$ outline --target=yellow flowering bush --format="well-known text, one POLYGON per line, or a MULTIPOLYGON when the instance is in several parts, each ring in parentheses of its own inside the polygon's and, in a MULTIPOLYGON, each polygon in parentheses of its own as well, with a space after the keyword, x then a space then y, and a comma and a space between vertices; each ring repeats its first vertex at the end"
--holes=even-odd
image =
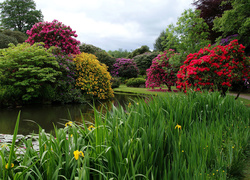
POLYGON ((86 53, 82 53, 80 54, 75 56, 74 61, 76 65, 76 73, 77 77, 76 82, 76 87, 79 87, 82 91, 88 95, 95 97, 99 99, 105 99, 114 97, 113 91, 111 87, 111 76, 107 70, 107 65, 103 64, 98 61, 96 56, 91 54, 86 53))

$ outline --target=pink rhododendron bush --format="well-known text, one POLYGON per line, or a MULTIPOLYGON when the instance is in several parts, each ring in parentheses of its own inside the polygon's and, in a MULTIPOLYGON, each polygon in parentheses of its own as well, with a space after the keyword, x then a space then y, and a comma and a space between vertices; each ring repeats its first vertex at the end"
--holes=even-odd
POLYGON ((113 65, 113 71, 111 71, 112 76, 115 77, 119 77, 127 79, 132 78, 136 78, 138 76, 139 72, 138 68, 136 64, 133 59, 117 58, 115 63, 113 65))
POLYGON ((25 41, 32 45, 36 42, 44 42, 45 44, 45 48, 48 48, 52 46, 60 47, 62 51, 66 53, 67 54, 80 54, 80 51, 78 46, 81 42, 75 39, 77 36, 76 32, 71 30, 70 26, 67 26, 56 20, 51 21, 53 22, 40 22, 35 24, 31 29, 27 31, 27 33, 30 37, 25 41))
POLYGON ((171 50, 165 51, 164 50, 163 54, 159 54, 156 58, 153 59, 152 64, 148 70, 147 68, 147 75, 146 86, 147 88, 151 88, 160 87, 164 85, 167 85, 168 89, 168 91, 171 91, 171 86, 173 86, 176 81, 176 75, 174 71, 174 67, 169 63, 169 58, 174 54, 175 54, 174 50, 173 50, 169 49, 171 50))
POLYGON ((219 45, 212 48, 209 44, 209 46, 202 49, 197 53, 189 54, 183 66, 181 66, 179 71, 177 75, 178 78, 177 83, 177 88, 182 90, 186 93, 187 89, 192 89, 195 91, 199 91, 203 89, 212 90, 217 90, 221 91, 224 96, 229 87, 231 87, 233 82, 240 81, 244 81, 250 78, 249 58, 244 55, 244 51, 245 47, 241 44, 239 44, 237 40, 233 40, 227 45, 223 46, 219 45))

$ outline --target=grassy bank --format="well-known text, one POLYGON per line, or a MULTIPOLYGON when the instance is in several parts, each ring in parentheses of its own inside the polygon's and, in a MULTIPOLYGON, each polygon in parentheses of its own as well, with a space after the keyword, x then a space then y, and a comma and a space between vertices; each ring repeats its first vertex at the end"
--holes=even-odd
MULTIPOLYGON (((142 88, 128 87, 124 84, 121 84, 119 88, 115 88, 114 91, 117 93, 125 93, 138 94, 153 95, 166 96, 167 93, 173 95, 179 95, 184 93, 177 91, 179 92, 167 92, 155 91, 151 91, 147 88, 142 88)), ((242 101, 244 105, 245 105, 249 107, 250 107, 250 100, 248 99, 243 98, 239 97, 236 101, 240 101, 240 102, 242 101)), ((243 94, 246 95, 250 97, 250 95, 248 94, 243 94)), ((159 89, 160 88, 155 88, 155 90, 159 89)), ((162 88, 165 90, 168 88, 162 88)), ((176 90, 174 87, 173 90, 176 90)))
POLYGON ((250 109, 229 96, 223 98, 217 93, 210 94, 193 93, 188 95, 169 96, 171 95, 151 97, 146 100, 139 100, 127 105, 126 109, 113 107, 112 111, 104 114, 95 111, 95 123, 92 127, 83 121, 83 125, 79 125, 69 122, 64 129, 56 129, 55 137, 41 130, 39 134, 39 152, 32 149, 32 140, 23 140, 24 146, 22 155, 17 155, 16 148, 11 154, 8 150, 11 145, 1 146, 0 157, 0 179, 5 179, 17 177, 21 179, 124 179, 196 179, 200 180, 209 179, 222 179, 239 177, 245 160, 245 152, 249 147, 249 125, 250 109), (6 167, 7 163, 12 165, 6 167))

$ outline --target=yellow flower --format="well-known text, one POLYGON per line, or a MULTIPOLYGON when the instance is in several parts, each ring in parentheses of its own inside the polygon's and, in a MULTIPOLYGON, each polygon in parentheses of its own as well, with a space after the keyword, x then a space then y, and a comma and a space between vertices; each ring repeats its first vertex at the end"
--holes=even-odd
POLYGON ((181 129, 181 126, 177 124, 175 127, 175 130, 176 128, 181 129))
POLYGON ((129 108, 131 105, 131 103, 129 103, 128 106, 129 108))
POLYGON ((6 147, 7 147, 7 144, 2 144, 1 148, 6 147))
MULTIPOLYGON (((8 169, 8 162, 5 166, 6 169, 8 169)), ((11 168, 15 167, 14 166, 13 162, 12 164, 11 162, 11 168)))
POLYGON ((184 152, 184 150, 181 151, 184 152))
POLYGON ((92 125, 88 127, 89 132, 90 131, 96 128, 92 125))
POLYGON ((69 126, 72 126, 72 122, 70 121, 66 123, 65 126, 66 128, 69 124, 69 126))
POLYGON ((74 156, 77 161, 79 159, 79 155, 80 156, 84 157, 84 155, 82 151, 80 151, 76 150, 75 152, 74 150, 74 156))

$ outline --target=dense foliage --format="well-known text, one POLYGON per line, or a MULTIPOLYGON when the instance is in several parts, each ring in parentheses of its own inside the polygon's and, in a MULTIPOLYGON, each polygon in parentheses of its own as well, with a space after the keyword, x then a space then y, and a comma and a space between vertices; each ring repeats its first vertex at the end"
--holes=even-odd
POLYGON ((136 49, 130 53, 127 57, 128 58, 132 58, 138 55, 142 54, 146 52, 150 52, 150 50, 148 46, 144 45, 142 46, 141 47, 136 49))
POLYGON ((76 67, 76 86, 81 89, 83 94, 90 97, 96 97, 99 99, 107 99, 113 97, 114 97, 113 91, 111 88, 111 77, 109 73, 105 64, 100 63, 94 55, 86 53, 81 53, 74 58, 74 60, 76 67))
POLYGON ((6 35, 10 36, 16 39, 18 43, 22 43, 26 41, 28 37, 27 36, 26 34, 19 31, 5 30, 1 31, 3 32, 0 31, 2 33, 6 35))
POLYGON ((163 54, 159 54, 155 59, 154 57, 152 64, 148 70, 147 68, 147 74, 146 87, 148 88, 161 87, 161 85, 167 85, 167 86, 171 92, 171 86, 173 86, 176 81, 176 79, 175 68, 169 63, 169 59, 173 54, 174 56, 174 50, 169 49, 171 50, 165 51, 164 50, 163 54))
POLYGON ((51 21, 53 22, 40 22, 35 24, 31 29, 26 32, 29 36, 29 37, 26 42, 28 42, 32 45, 36 42, 44 42, 45 44, 45 48, 48 48, 52 46, 60 47, 63 52, 67 54, 79 54, 80 52, 78 45, 80 43, 79 41, 75 39, 78 35, 68 26, 67 26, 56 20, 51 21))
POLYGON ((26 33, 26 31, 32 27, 35 23, 43 21, 43 16, 41 10, 36 10, 36 5, 34 1, 32 0, 6 0, 2 3, 0 3, 1 17, 1 23, 4 28, 8 29, 12 29, 26 33))
POLYGON ((196 10, 188 9, 183 12, 181 17, 179 17, 176 26, 171 25, 170 24, 166 30, 166 37, 162 42, 162 43, 165 48, 165 50, 170 49, 175 49, 176 51, 177 52, 182 53, 186 52, 188 53, 192 53, 197 52, 200 48, 205 46, 209 44, 211 42, 207 39, 209 34, 207 31, 209 26, 205 23, 204 19, 200 18, 200 11, 196 10))
POLYGON ((200 17, 203 18, 209 27, 208 32, 209 30, 209 40, 211 41, 212 45, 218 37, 222 35, 222 33, 220 32, 213 31, 214 21, 216 17, 221 17, 224 12, 224 11, 232 9, 231 3, 228 2, 228 0, 196 0, 193 4, 197 10, 200 10, 200 17))
POLYGON ((128 79, 128 80, 126 84, 128 87, 145 87, 145 84, 146 80, 142 78, 132 78, 128 79))
POLYGON ((142 75, 146 75, 146 70, 151 66, 153 59, 160 53, 156 52, 147 52, 136 56, 133 58, 139 70, 139 74, 142 75))
POLYGON ((55 58, 51 52, 51 49, 47 50, 41 45, 37 43, 30 45, 26 43, 16 45, 11 45, 9 48, 0 50, 0 88, 2 91, 4 97, 1 101, 1 103, 10 104, 14 104, 18 105, 27 102, 31 102, 35 100, 43 98, 41 94, 42 90, 48 86, 54 86, 56 82, 56 78, 62 73, 56 69, 60 68, 55 58))
MULTIPOLYGON (((250 13, 249 8, 250 10, 250 4, 249 0, 230 0, 230 1, 232 5, 232 9, 223 12, 222 17, 217 17, 214 21, 214 29, 218 31, 223 33, 223 37, 226 37, 231 35, 238 34, 239 35, 238 39, 240 43, 247 47, 250 46, 250 30, 249 32, 250 26, 250 13)), ((249 48, 248 53, 250 53, 250 49, 249 48)))
POLYGON ((64 54, 59 50, 61 49, 56 49, 52 51, 59 65, 59 69, 62 74, 57 78, 57 82, 54 88, 55 89, 50 89, 49 88, 50 92, 44 92, 45 97, 49 95, 53 94, 52 98, 51 99, 56 102, 65 103, 72 103, 72 102, 76 103, 80 103, 84 102, 85 98, 82 94, 80 89, 76 88, 75 83, 76 85, 76 66, 73 60, 74 57, 72 55, 64 54))
POLYGON ((100 62, 105 64, 106 66, 107 64, 108 71, 111 72, 113 68, 113 64, 115 63, 115 58, 113 57, 105 51, 100 48, 93 45, 87 44, 83 44, 79 46, 80 51, 83 52, 95 55, 100 62))
POLYGON ((82 43, 79 47, 80 51, 83 52, 90 54, 94 54, 99 51, 104 51, 100 48, 90 44, 82 43))
POLYGON ((16 38, 6 35, 0 32, 0 49, 7 48, 8 48, 10 43, 14 44, 15 45, 18 43, 16 39, 16 38))
POLYGON ((125 78, 126 79, 136 77, 138 76, 139 71, 136 64, 133 59, 118 58, 117 57, 116 62, 113 66, 112 76, 117 77, 125 78))
POLYGON ((233 82, 248 80, 250 79, 250 62, 248 57, 244 56, 244 47, 241 43, 240 45, 237 40, 233 40, 227 45, 223 46, 219 45, 213 48, 209 46, 202 49, 197 53, 191 54, 188 55, 186 60, 177 75, 178 79, 177 84, 177 88, 181 89, 185 91, 190 88, 196 91, 199 91, 203 89, 214 90, 219 89, 225 96, 225 92, 231 87, 233 82))
POLYGON ((126 50, 124 50, 120 48, 120 49, 112 51, 110 49, 108 52, 112 57, 117 58, 124 58, 128 57, 128 55, 132 52, 130 52, 126 50))
POLYGON ((165 49, 162 43, 164 39, 168 38, 166 36, 166 32, 164 31, 162 31, 159 36, 155 41, 154 45, 154 49, 155 51, 159 51, 163 52, 165 49))

